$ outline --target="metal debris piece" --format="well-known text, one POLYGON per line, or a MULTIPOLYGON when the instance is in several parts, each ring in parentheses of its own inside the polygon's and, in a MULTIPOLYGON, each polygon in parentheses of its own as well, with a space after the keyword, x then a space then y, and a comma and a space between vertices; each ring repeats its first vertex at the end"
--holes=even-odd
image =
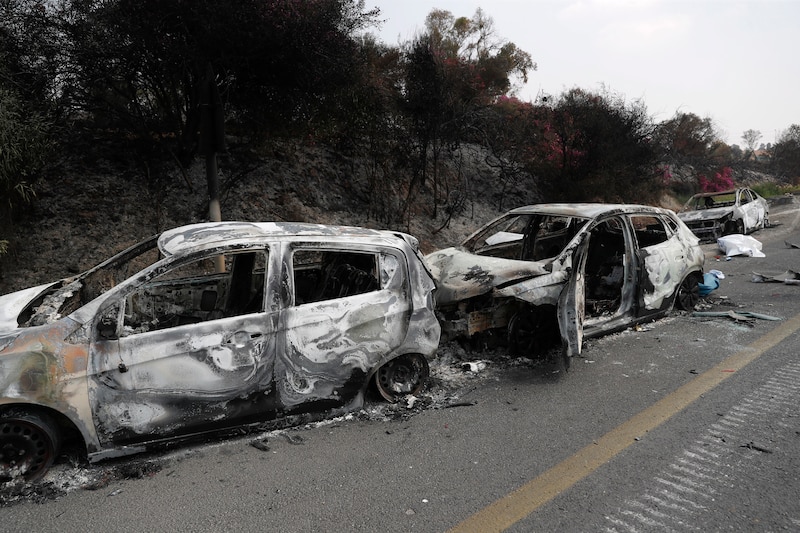
POLYGON ((779 321, 783 319, 764 314, 745 311, 732 311, 710 312, 712 311, 697 311, 692 313, 692 317, 725 317, 730 318, 737 322, 753 322, 757 319, 772 321, 779 321))
POLYGON ((477 404, 477 402, 475 401, 461 401, 457 402, 454 402, 448 403, 443 406, 444 408, 463 407, 473 406, 477 404))
POLYGON ((461 364, 461 368, 465 371, 472 373, 477 373, 487 368, 487 361, 478 360, 480 361, 466 362, 461 364))
POLYGON ((256 439, 250 442, 250 445, 257 449, 261 451, 267 451, 271 450, 267 443, 267 439, 265 438, 259 438, 261 439, 256 439))
POLYGON ((777 274, 765 274, 753 272, 752 282, 758 283, 769 282, 775 282, 796 285, 800 285, 800 273, 790 270, 777 274))
POLYGON ((291 434, 285 433, 287 434, 283 434, 289 443, 295 445, 299 445, 304 444, 304 439, 302 436, 298 435, 291 434))
POLYGON ((769 454, 773 453, 773 451, 767 448, 757 445, 751 441, 751 442, 741 445, 740 447, 746 448, 769 454))
POLYGON ((787 248, 791 248, 800 249, 800 245, 793 243, 787 242, 789 241, 784 241, 787 248))

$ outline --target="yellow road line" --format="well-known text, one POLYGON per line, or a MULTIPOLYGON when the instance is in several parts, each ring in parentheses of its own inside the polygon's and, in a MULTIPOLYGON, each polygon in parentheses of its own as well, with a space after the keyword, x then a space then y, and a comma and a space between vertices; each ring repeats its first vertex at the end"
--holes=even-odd
POLYGON ((482 533, 503 531, 524 518, 591 473, 634 443, 637 438, 656 428, 736 372, 740 370, 800 328, 800 314, 786 321, 739 352, 734 354, 612 430, 597 440, 516 490, 479 511, 451 529, 449 533, 482 533))

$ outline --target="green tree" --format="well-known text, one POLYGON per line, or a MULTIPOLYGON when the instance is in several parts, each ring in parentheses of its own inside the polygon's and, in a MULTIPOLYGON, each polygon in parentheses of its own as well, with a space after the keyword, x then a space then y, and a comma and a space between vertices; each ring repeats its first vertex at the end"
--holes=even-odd
POLYGON ((25 104, 13 91, 0 87, 0 198, 3 208, 12 208, 20 203, 27 203, 34 195, 33 183, 44 164, 50 148, 50 123, 37 112, 26 108, 25 104))
POLYGON ((352 35, 373 22, 378 11, 363 11, 364 0, 237 0, 224 4, 211 0, 63 0, 62 27, 71 45, 70 91, 75 107, 84 110, 97 124, 131 133, 142 142, 158 141, 185 158, 195 153, 199 116, 199 86, 210 66, 214 68, 228 114, 250 133, 308 132, 342 109, 336 98, 352 84, 357 47, 352 35))
POLYGON ((665 162, 678 165, 693 165, 705 168, 711 165, 710 158, 712 152, 719 142, 719 137, 713 122, 710 118, 701 118, 695 114, 678 112, 674 117, 658 125, 655 134, 655 139, 662 152, 661 156, 665 162))
POLYGON ((411 169, 413 178, 409 188, 410 200, 418 188, 430 185, 433 203, 432 216, 438 217, 438 206, 450 196, 451 180, 442 175, 441 161, 446 152, 454 153, 461 142, 477 132, 481 111, 512 90, 516 78, 526 82, 528 72, 536 67, 529 55, 515 46, 496 37, 492 20, 479 9, 472 18, 455 18, 449 11, 433 10, 426 19, 426 31, 415 38, 405 49, 406 71, 403 113, 409 123, 409 129, 415 141, 415 157, 411 169))
POLYGON ((502 98, 494 105, 487 108, 475 126, 479 133, 480 144, 488 150, 484 161, 497 172, 499 183, 499 192, 495 199, 498 210, 502 210, 509 194, 514 190, 516 203, 528 203, 538 200, 538 188, 535 183, 526 182, 531 168, 541 168, 541 160, 536 158, 542 154, 537 148, 544 138, 543 114, 546 118, 546 109, 513 98, 502 98), (519 191, 526 191, 523 197, 518 196, 519 191))
POLYGON ((796 185, 800 183, 800 125, 796 124, 792 124, 788 129, 781 133, 776 143, 772 148, 773 155, 772 160, 773 170, 782 178, 796 185))
POLYGON ((655 127, 642 101, 626 103, 621 96, 608 93, 598 94, 575 88, 564 93, 552 102, 546 104, 548 115, 538 147, 539 154, 530 173, 539 177, 542 186, 550 199, 560 201, 600 201, 645 203, 656 199, 661 187, 660 175, 656 170, 658 154, 653 141, 655 127))

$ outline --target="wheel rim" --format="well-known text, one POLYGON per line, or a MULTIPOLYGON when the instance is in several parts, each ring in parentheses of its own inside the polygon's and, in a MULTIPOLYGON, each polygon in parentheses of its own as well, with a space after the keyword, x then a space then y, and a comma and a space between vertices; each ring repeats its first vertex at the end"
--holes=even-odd
POLYGON ((0 480, 8 480, 18 477, 22 477, 30 482, 42 477, 54 460, 57 446, 57 438, 53 432, 47 425, 36 418, 20 417, 0 421, 0 480))
POLYGON ((700 300, 699 291, 698 280, 696 275, 692 274, 687 277, 682 283, 678 292, 678 300, 677 300, 679 308, 686 311, 692 311, 700 300))
POLYGON ((514 315, 509 322, 508 329, 510 347, 512 352, 518 355, 530 355, 538 352, 538 345, 540 324, 533 313, 523 311, 514 315))
POLYGON ((510 353, 517 356, 534 357, 541 356, 553 346, 557 345, 559 338, 559 328, 556 318, 556 309, 548 310, 538 309, 523 309, 512 316, 507 329, 509 349, 510 353))
POLYGON ((429 365, 424 356, 416 355, 404 355, 391 360, 386 363, 378 369, 375 380, 379 392, 384 399, 393 402, 406 395, 414 395, 420 391, 429 377, 429 365))

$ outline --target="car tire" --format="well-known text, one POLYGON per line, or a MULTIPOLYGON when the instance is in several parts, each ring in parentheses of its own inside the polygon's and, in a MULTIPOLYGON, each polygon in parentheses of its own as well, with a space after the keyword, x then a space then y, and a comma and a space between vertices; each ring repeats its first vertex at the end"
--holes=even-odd
POLYGON ((16 409, 0 414, 0 481, 9 480, 20 477, 28 481, 35 481, 41 478, 53 463, 60 449, 61 438, 54 420, 48 415, 41 413, 28 413, 16 409))
POLYGON ((744 228, 743 224, 741 220, 737 221, 732 220, 725 223, 723 231, 723 235, 742 234, 744 233, 744 228))
POLYGON ((688 275, 682 282, 677 291, 675 304, 680 310, 687 311, 693 311, 700 299, 699 290, 700 277, 698 273, 694 272, 688 275))
POLYGON ((374 378, 378 391, 383 398, 390 402, 395 402, 408 395, 415 395, 425 386, 430 374, 429 364, 426 358, 419 354, 406 354, 397 357, 383 364, 377 371, 374 378))
POLYGON ((507 329, 509 350, 511 355, 533 358, 541 355, 548 349, 557 344, 558 326, 555 309, 527 308, 519 311, 510 318, 507 329))

